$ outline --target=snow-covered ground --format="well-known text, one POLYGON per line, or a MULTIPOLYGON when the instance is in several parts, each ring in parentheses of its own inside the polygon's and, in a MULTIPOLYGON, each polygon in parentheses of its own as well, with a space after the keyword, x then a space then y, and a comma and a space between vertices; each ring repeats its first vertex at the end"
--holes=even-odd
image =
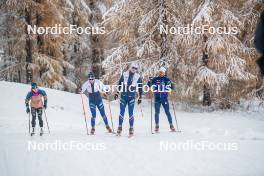
MULTIPOLYGON (((0 171, 2 176, 15 176, 20 175, 31 176, 36 175, 43 176, 100 175, 135 175, 154 176, 159 175, 198 176, 264 176, 264 119, 260 113, 234 112, 195 113, 183 112, 177 112, 178 123, 183 133, 173 133, 169 132, 166 118, 162 110, 161 119, 161 134, 150 134, 150 104, 149 100, 144 100, 143 105, 144 118, 141 116, 140 109, 136 105, 135 138, 127 139, 128 127, 127 115, 124 124, 124 135, 120 137, 105 133, 105 129, 102 123, 98 123, 95 136, 86 136, 84 121, 82 111, 80 95, 73 94, 49 89, 45 89, 49 97, 47 115, 51 131, 51 135, 46 134, 41 137, 37 135, 32 137, 28 136, 28 117, 25 112, 24 99, 29 89, 28 85, 4 82, 0 82, 0 142, 0 171), (59 150, 51 147, 41 152, 41 146, 48 144, 57 144, 64 144, 74 143, 81 146, 89 144, 88 150, 81 150, 77 146, 71 150, 59 150), (39 150, 33 151, 32 144, 40 146, 39 150), (169 150, 165 150, 166 143, 170 146, 169 150), (230 146, 223 149, 223 145, 230 146)), ((111 103, 113 114, 114 124, 116 128, 118 120, 118 101, 111 103)), ((109 113, 107 102, 104 103, 108 115, 109 113)), ((91 114, 87 108, 87 113, 91 114)), ((88 125, 90 129, 90 119, 88 125)))

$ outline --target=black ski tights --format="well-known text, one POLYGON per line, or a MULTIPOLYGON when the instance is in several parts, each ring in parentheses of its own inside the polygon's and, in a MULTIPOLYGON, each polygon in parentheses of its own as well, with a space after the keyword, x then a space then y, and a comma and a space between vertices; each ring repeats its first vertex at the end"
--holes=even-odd
POLYGON ((41 127, 43 127, 42 113, 43 109, 41 108, 35 108, 31 107, 32 121, 31 122, 33 129, 35 127, 36 123, 36 113, 38 117, 38 119, 40 128, 41 127))

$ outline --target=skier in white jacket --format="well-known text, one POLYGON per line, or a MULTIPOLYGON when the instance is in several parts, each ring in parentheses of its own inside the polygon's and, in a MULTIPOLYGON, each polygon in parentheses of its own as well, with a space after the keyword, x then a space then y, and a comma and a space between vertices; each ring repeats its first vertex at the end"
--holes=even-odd
POLYGON ((89 105, 92 116, 91 119, 91 125, 92 127, 91 132, 92 136, 95 132, 95 127, 96 111, 96 107, 98 108, 101 115, 105 124, 106 128, 109 133, 112 133, 112 129, 109 126, 106 114, 105 113, 104 105, 102 99, 100 92, 107 92, 106 87, 100 80, 94 78, 96 77, 94 75, 91 71, 88 75, 88 79, 82 86, 81 93, 85 93, 87 96, 89 100, 89 105))

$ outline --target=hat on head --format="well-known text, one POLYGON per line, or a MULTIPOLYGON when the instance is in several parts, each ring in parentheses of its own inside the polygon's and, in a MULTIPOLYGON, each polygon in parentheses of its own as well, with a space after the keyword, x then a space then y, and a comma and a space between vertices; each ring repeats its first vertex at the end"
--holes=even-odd
POLYGON ((31 85, 32 90, 33 89, 38 88, 37 83, 33 82, 31 85))
POLYGON ((137 68, 138 70, 139 66, 137 63, 132 63, 130 66, 130 68, 137 68))
POLYGON ((94 73, 93 72, 89 72, 88 77, 90 79, 95 79, 94 73))
POLYGON ((165 73, 166 72, 166 68, 164 67, 160 67, 159 72, 164 72, 165 73))

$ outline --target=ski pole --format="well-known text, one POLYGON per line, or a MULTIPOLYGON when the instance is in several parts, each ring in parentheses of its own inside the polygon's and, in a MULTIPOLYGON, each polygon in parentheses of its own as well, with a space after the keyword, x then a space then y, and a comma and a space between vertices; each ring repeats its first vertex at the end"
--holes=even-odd
POLYGON ((175 101, 171 100, 173 108, 174 116, 177 129, 178 132, 181 132, 181 130, 179 130, 178 124, 177 120, 175 107, 174 102, 175 101))
POLYGON ((89 135, 88 128, 87 124, 86 115, 84 104, 82 93, 79 95, 81 95, 81 99, 82 103, 83 112, 85 123, 87 134, 88 135, 89 135))
POLYGON ((44 108, 44 113, 47 126, 49 134, 50 134, 50 130, 48 122, 46 112, 44 108))
POLYGON ((111 102, 108 97, 108 104, 110 116, 111 123, 113 132, 114 134, 114 129, 112 117, 111 104, 111 102))
POLYGON ((31 117, 30 119, 30 113, 28 113, 29 115, 28 114, 29 120, 29 125, 28 123, 29 127, 28 125, 29 133, 30 135, 31 130, 31 126, 30 121, 31 117))
POLYGON ((151 134, 155 134, 153 132, 152 120, 153 122, 153 111, 152 113, 153 109, 153 96, 151 94, 151 134))

